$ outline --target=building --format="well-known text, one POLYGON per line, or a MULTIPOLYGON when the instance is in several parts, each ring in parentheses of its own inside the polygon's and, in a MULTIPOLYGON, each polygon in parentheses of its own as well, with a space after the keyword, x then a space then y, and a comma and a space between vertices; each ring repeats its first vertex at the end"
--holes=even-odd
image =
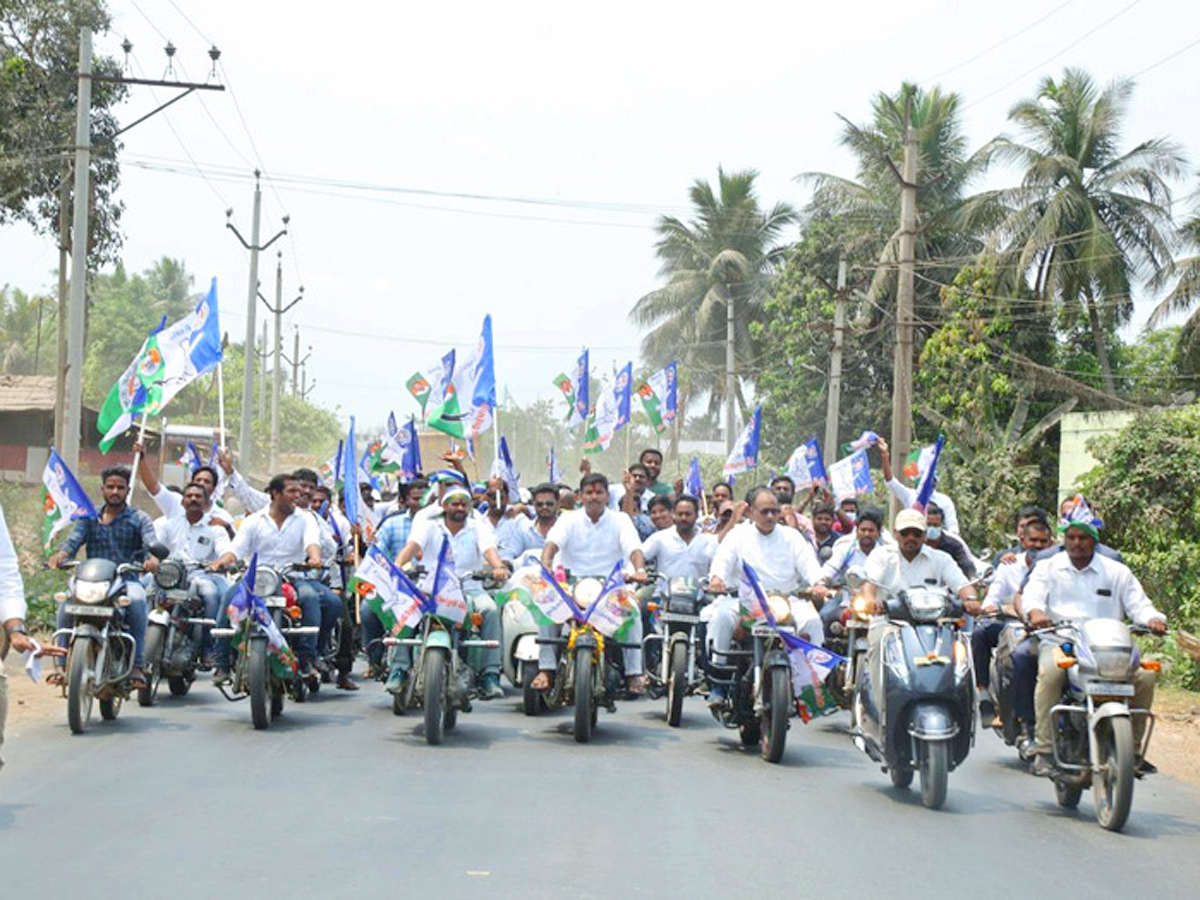
POLYGON ((1115 434, 1124 429, 1134 418, 1136 413, 1128 411, 1098 411, 1094 412, 1069 412, 1061 418, 1061 435, 1057 502, 1060 506, 1062 501, 1077 492, 1079 478, 1101 463, 1089 450, 1088 444, 1093 438, 1115 434))

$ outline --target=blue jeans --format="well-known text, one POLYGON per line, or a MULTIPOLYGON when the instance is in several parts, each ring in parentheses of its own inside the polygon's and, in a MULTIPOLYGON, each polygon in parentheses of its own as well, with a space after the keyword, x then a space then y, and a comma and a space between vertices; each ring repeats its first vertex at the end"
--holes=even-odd
MULTIPOLYGON (((144 645, 148 619, 148 612, 145 588, 135 574, 128 574, 124 577, 126 582, 125 591, 130 604, 120 611, 124 629, 134 639, 136 646, 134 664, 140 667, 144 661, 144 645)), ((64 604, 59 604, 56 613, 56 630, 70 627, 72 618, 64 612, 64 604)), ((65 640, 60 638, 60 645, 66 646, 65 640)))
POLYGON ((303 600, 305 593, 315 599, 318 609, 320 632, 314 644, 314 656, 323 654, 328 648, 328 641, 335 624, 342 615, 342 601, 336 592, 322 582, 312 579, 298 579, 294 584, 303 609, 303 600))
MULTIPOLYGON (((225 578, 215 573, 197 571, 192 573, 189 585, 189 593, 204 603, 205 618, 217 620, 220 609, 222 597, 229 589, 225 578)), ((199 636, 202 657, 211 654, 213 649, 213 641, 209 627, 203 627, 199 636)))
MULTIPOLYGON (((301 624, 306 627, 319 625, 321 616, 320 603, 316 592, 301 590, 297 584, 297 602, 301 612, 301 624)), ((294 649, 300 664, 311 663, 315 657, 317 638, 312 636, 296 637, 294 649)), ((219 638, 215 641, 214 662, 215 668, 229 670, 231 663, 231 640, 227 638, 219 638)), ((228 608, 229 601, 237 588, 236 584, 228 589, 222 598, 216 626, 223 629, 229 625, 228 608)))
POLYGON ((384 635, 384 628, 381 621, 364 599, 360 606, 360 611, 362 634, 362 642, 366 652, 368 663, 377 668, 382 667, 384 655, 384 646, 382 642, 384 635))

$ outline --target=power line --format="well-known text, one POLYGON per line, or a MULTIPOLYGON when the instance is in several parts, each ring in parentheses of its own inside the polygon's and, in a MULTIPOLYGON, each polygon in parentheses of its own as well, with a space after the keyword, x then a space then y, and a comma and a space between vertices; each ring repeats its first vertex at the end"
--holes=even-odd
POLYGON ((1076 0, 1067 0, 1024 27, 966 59, 925 79, 924 83, 935 81, 974 62, 1023 35, 1053 16, 1067 6, 1071 5, 1076 0))
POLYGON ((1200 38, 1197 38, 1178 50, 1160 59, 1130 76, 1133 80, 1173 60, 1188 51, 1200 45, 1200 38))

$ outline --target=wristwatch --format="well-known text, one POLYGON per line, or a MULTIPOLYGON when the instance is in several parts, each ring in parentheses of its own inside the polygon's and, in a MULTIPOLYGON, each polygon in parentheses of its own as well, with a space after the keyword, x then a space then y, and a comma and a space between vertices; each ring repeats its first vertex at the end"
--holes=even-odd
POLYGON ((29 635, 23 623, 17 625, 5 627, 8 635, 18 634, 29 635))

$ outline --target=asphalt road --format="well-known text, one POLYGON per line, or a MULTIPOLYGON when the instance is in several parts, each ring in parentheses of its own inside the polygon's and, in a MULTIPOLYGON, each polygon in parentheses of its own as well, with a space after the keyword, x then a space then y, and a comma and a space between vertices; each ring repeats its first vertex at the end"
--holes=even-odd
POLYGON ((662 700, 620 704, 616 715, 602 712, 594 743, 577 746, 570 734, 569 711, 525 719, 516 697, 477 706, 439 748, 426 746, 418 716, 393 717, 386 695, 374 684, 353 695, 329 690, 304 706, 291 704, 269 732, 252 731, 247 703, 230 703, 202 682, 183 701, 167 697, 151 710, 127 705, 116 723, 96 723, 87 735, 72 737, 63 719, 27 728, 4 748, 9 763, 0 779, 0 887, 5 898, 24 896, 22 883, 83 897, 328 897, 366 890, 378 896, 471 898, 770 897, 1006 898, 1027 893, 1098 897, 1196 897, 1200 890, 1200 790, 1160 775, 1137 784, 1130 822, 1122 835, 1107 834, 1095 822, 1089 793, 1076 814, 1058 810, 1050 782, 1029 777, 996 737, 985 733, 965 765, 951 775, 947 807, 934 813, 921 807, 916 790, 898 791, 847 739, 845 713, 806 726, 794 719, 783 763, 769 766, 711 719, 700 700, 689 700, 681 730, 665 726, 662 700))

